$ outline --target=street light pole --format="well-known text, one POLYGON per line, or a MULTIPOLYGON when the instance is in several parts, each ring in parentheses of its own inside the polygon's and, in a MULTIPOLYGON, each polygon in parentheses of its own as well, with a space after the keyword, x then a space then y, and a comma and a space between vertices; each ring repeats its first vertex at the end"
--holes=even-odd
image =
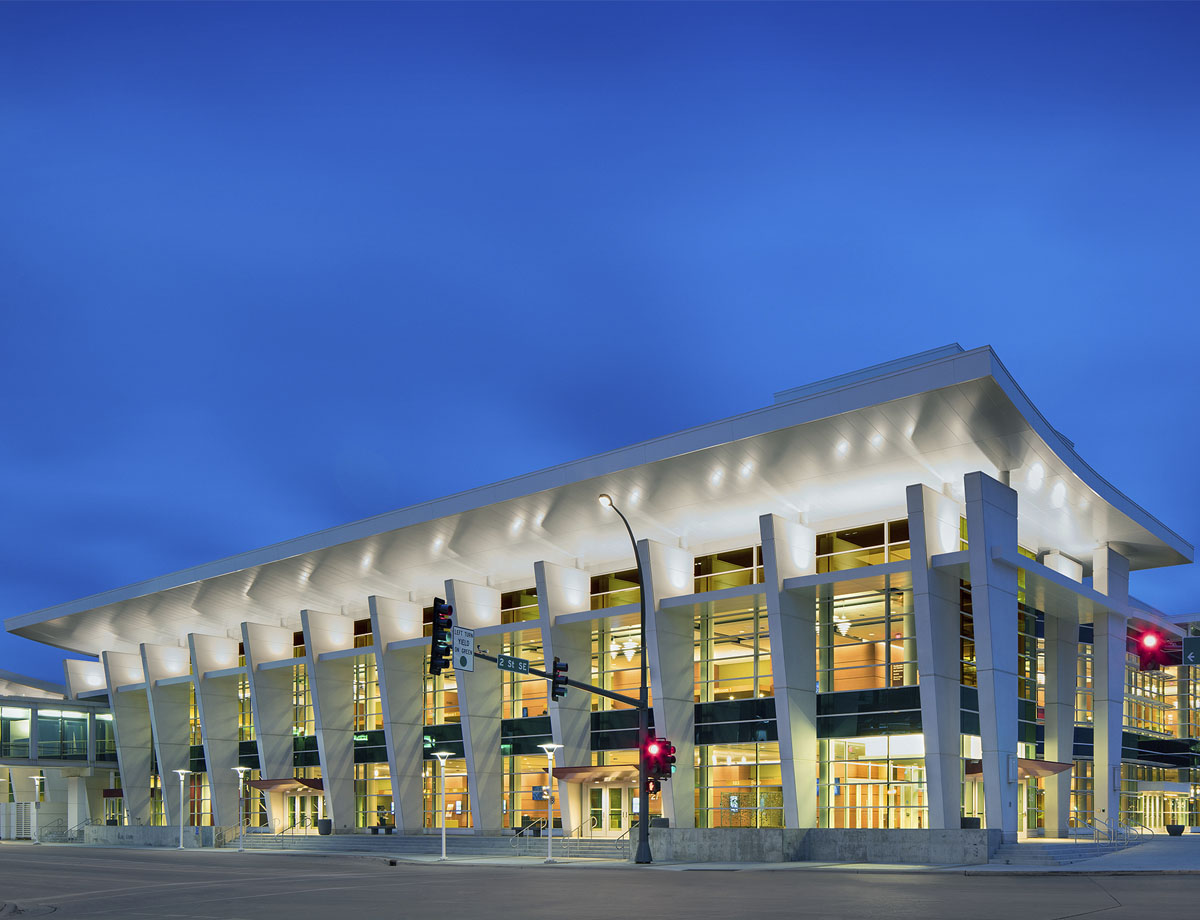
POLYGON ((548 743, 539 745, 546 753, 548 760, 548 783, 546 787, 547 811, 547 857, 544 862, 549 865, 555 862, 552 856, 552 837, 553 823, 552 814, 554 797, 553 772, 555 756, 555 751, 564 745, 554 743, 548 743))
POLYGON ((239 805, 239 843, 238 852, 244 852, 244 830, 245 826, 244 803, 244 786, 245 774, 249 768, 244 766, 237 766, 232 769, 238 773, 239 805))
POLYGON ((44 781, 44 777, 40 776, 36 776, 32 778, 35 786, 35 793, 34 800, 32 804, 33 815, 32 822, 32 829, 33 845, 40 845, 39 826, 39 815, 41 792, 41 785, 44 781))
POLYGON ((616 512, 624 524, 633 548, 640 585, 641 676, 638 739, 639 752, 638 829, 638 842, 634 861, 638 864, 648 864, 652 862, 649 840, 649 804, 647 786, 647 772, 645 758, 645 748, 649 735, 646 627, 647 615, 647 582, 636 540, 628 520, 607 494, 601 494, 598 498, 601 505, 616 512))
POLYGON ((179 776, 180 799, 179 816, 179 820, 180 824, 178 849, 184 849, 184 815, 185 777, 193 771, 182 769, 174 770, 179 776))
POLYGON ((438 759, 441 766, 441 794, 442 804, 440 812, 441 832, 441 854, 440 861, 447 861, 446 848, 446 760, 450 757, 450 752, 435 752, 433 756, 438 759))

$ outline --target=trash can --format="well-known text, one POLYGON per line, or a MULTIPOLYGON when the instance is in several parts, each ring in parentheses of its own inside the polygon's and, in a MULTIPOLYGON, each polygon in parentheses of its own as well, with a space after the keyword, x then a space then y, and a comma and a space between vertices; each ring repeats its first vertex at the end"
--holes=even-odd
POLYGON ((319 835, 332 835, 332 819, 326 818, 319 818, 316 823, 319 835))

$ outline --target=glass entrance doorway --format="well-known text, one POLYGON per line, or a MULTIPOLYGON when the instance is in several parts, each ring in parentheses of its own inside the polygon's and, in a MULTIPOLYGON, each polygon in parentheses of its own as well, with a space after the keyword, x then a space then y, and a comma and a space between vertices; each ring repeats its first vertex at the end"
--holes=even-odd
MULTIPOLYGON (((618 837, 637 825, 639 803, 636 786, 620 785, 593 785, 588 788, 588 820, 585 833, 591 836, 618 837)), ((650 805, 652 814, 658 811, 656 802, 652 799, 650 805)))
POLYGON ((322 816, 323 795, 286 795, 285 800, 285 827, 299 831, 315 832, 317 820, 322 816))

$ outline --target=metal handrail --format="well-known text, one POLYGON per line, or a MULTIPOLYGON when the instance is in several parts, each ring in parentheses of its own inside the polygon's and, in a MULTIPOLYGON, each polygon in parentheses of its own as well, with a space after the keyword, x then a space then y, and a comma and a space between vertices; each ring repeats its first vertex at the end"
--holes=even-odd
POLYGON ((630 836, 631 832, 635 829, 635 825, 631 824, 621 835, 614 839, 614 845, 621 853, 623 857, 627 859, 629 855, 630 836))
POLYGON ((547 819, 543 818, 538 818, 521 827, 516 831, 510 844, 514 849, 518 849, 519 854, 522 852, 520 844, 525 843, 524 851, 528 851, 531 845, 529 841, 533 839, 532 836, 528 836, 526 832, 547 827, 547 819))
POLYGON ((571 845, 573 840, 577 839, 581 840, 584 839, 583 832, 584 827, 587 826, 591 829, 597 828, 599 821, 595 815, 592 815, 582 821, 574 828, 563 835, 563 846, 564 856, 569 858, 571 854, 571 845))

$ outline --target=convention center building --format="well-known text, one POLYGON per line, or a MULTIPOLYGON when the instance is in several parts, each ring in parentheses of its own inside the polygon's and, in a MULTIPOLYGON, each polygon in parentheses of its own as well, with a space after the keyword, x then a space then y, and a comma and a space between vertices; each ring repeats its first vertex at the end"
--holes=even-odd
POLYGON ((94 659, 67 661, 64 694, 42 710, 111 713, 117 775, 104 775, 103 804, 124 823, 204 825, 305 829, 325 822, 335 832, 510 834, 546 814, 547 744, 553 744, 553 823, 568 834, 621 837, 637 822, 637 709, 576 688, 554 701, 546 680, 476 658, 473 669, 428 676, 433 599, 445 597, 481 652, 521 659, 537 670, 560 658, 572 678, 636 697, 646 657, 653 731, 677 747, 677 771, 650 803, 672 828, 978 828, 1062 837, 1093 822, 1196 826, 1200 783, 1194 666, 1140 669, 1137 643, 1148 633, 1178 644, 1196 617, 1159 612, 1130 594, 1133 572, 1193 562, 1193 546, 1095 472, 1037 410, 991 349, 952 345, 776 394, 766 408, 6 620, 7 631, 94 659), (631 522, 641 566, 620 517, 597 499, 606 493, 631 522), (638 626, 642 592, 649 606, 646 634, 638 626))

